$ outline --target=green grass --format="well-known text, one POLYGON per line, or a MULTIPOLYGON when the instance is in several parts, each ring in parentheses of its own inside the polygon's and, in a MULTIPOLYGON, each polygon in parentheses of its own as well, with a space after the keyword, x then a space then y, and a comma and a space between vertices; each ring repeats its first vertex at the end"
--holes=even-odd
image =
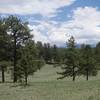
MULTIPOLYGON (((85 81, 85 77, 77 77, 76 81, 74 82, 71 81, 71 78, 67 78, 63 80, 56 80, 57 77, 60 77, 55 73, 58 71, 60 71, 60 69, 59 67, 55 68, 49 65, 47 65, 44 67, 39 71, 35 73, 35 75, 29 78, 29 86, 25 87, 20 86, 16 84, 10 83, 0 84, 0 100, 100 100, 100 84, 99 75, 95 77, 90 77, 90 79, 89 81, 85 81)), ((9 79, 9 77, 6 78, 9 79)))

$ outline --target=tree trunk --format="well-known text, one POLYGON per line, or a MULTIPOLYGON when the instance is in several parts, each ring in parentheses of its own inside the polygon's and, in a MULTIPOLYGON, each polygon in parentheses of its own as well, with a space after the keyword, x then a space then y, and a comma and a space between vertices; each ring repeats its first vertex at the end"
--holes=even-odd
POLYGON ((17 75, 16 72, 17 74, 16 65, 16 36, 14 36, 14 72, 13 81, 14 83, 17 82, 17 75))
POLYGON ((87 68, 86 73, 86 79, 88 82, 88 78, 89 74, 88 76, 89 73, 87 68))
POLYGON ((5 81, 5 77, 4 68, 2 65, 1 69, 2 73, 2 83, 6 82, 5 81))
POLYGON ((75 67, 73 65, 73 81, 75 81, 75 67))
POLYGON ((25 85, 27 85, 27 79, 28 77, 27 72, 25 72, 25 85))

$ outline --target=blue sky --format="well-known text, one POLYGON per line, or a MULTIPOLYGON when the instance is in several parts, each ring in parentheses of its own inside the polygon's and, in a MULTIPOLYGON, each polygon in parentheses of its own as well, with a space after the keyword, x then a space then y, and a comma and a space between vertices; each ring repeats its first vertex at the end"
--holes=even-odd
POLYGON ((32 29, 33 29, 32 34, 34 34, 34 40, 37 41, 48 42, 52 44, 56 44, 59 46, 63 46, 66 42, 68 38, 72 35, 76 38, 76 42, 79 44, 84 43, 95 45, 96 43, 100 41, 100 0, 0 0, 0 15, 3 17, 5 17, 9 15, 15 15, 21 18, 22 20, 30 22, 29 23, 29 28, 32 29))

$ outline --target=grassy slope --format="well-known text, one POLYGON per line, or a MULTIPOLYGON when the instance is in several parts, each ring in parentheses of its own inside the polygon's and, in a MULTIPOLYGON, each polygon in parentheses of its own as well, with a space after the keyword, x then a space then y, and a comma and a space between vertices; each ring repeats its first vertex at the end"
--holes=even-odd
POLYGON ((84 80, 86 79, 82 77, 78 78, 78 76, 76 82, 72 82, 71 79, 67 78, 67 79, 57 81, 56 78, 59 76, 55 73, 61 69, 59 68, 54 68, 51 66, 46 65, 46 66, 41 69, 41 70, 36 73, 35 74, 34 76, 29 78, 29 80, 30 86, 26 87, 20 87, 22 86, 14 87, 15 85, 11 83, 0 84, 0 100, 100 100, 100 84, 99 75, 95 78, 90 78, 90 80, 88 82, 84 80))

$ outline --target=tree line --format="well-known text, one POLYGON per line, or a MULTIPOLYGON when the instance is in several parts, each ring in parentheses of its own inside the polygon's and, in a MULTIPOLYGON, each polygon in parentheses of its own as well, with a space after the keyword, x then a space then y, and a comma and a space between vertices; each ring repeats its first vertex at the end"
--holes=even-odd
POLYGON ((87 80, 88 80, 89 76, 96 76, 99 70, 100 60, 100 43, 97 43, 96 47, 91 47, 91 45, 87 44, 82 44, 79 49, 76 45, 75 39, 73 36, 68 40, 66 44, 66 48, 62 48, 55 46, 57 45, 52 45, 52 46, 48 43, 44 43, 44 44, 41 42, 40 41, 36 42, 32 39, 35 37, 31 34, 31 31, 28 26, 28 23, 23 21, 17 17, 15 16, 10 16, 6 18, 0 18, 0 69, 2 73, 2 82, 5 82, 5 71, 10 70, 11 72, 13 82, 24 82, 27 86, 28 76, 33 74, 38 70, 40 70, 43 65, 44 67, 44 64, 52 64, 56 66, 57 65, 63 65, 63 67, 61 67, 63 71, 64 72, 59 72, 57 73, 62 75, 57 79, 61 79, 69 76, 72 77, 74 82, 77 75, 85 75, 87 80))

